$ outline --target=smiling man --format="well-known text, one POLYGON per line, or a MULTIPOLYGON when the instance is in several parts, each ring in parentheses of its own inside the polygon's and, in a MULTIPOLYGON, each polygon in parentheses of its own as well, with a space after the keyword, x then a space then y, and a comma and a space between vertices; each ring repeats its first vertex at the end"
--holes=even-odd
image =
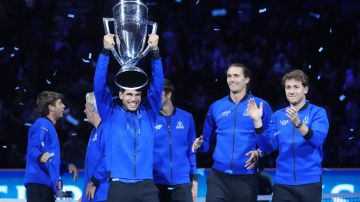
POLYGON ((289 106, 275 112, 272 117, 268 129, 264 130, 261 118, 263 114, 263 108, 261 103, 259 107, 251 100, 248 106, 250 115, 259 134, 257 137, 260 149, 266 153, 270 153, 276 150, 280 150, 276 160, 276 175, 273 190, 273 196, 272 201, 279 202, 283 201, 300 202, 306 202, 310 201, 321 202, 322 188, 321 176, 322 170, 321 166, 322 156, 322 147, 329 128, 329 124, 325 109, 314 105, 310 103, 305 99, 309 89, 309 78, 302 70, 294 70, 284 75, 282 81, 285 91, 286 97, 290 104, 289 106))
POLYGON ((113 202, 122 201, 131 202, 135 201, 142 202, 154 202, 158 201, 157 189, 153 181, 152 168, 153 170, 153 157, 154 129, 156 118, 160 111, 162 91, 163 87, 164 79, 161 60, 158 45, 159 35, 151 34, 148 41, 152 51, 152 77, 146 99, 142 99, 142 90, 120 89, 118 95, 121 102, 121 106, 113 102, 112 95, 107 85, 106 78, 109 61, 109 55, 110 49, 115 45, 114 36, 110 34, 104 36, 103 44, 104 46, 104 51, 99 57, 96 69, 94 81, 94 91, 97 103, 97 109, 102 121, 105 126, 109 136, 106 142, 107 144, 105 154, 106 166, 110 180, 110 185, 107 202, 113 202))
POLYGON ((199 148, 199 152, 205 152, 209 150, 210 144, 213 136, 216 136, 216 144, 213 157, 214 161, 212 172, 208 175, 206 201, 211 202, 257 202, 257 175, 254 167, 259 154, 257 147, 255 129, 247 109, 247 104, 250 99, 255 100, 256 103, 264 103, 265 111, 262 120, 265 126, 269 122, 272 112, 270 106, 263 100, 250 94, 249 87, 251 74, 249 69, 244 64, 238 63, 234 63, 226 70, 227 82, 231 94, 213 103, 208 110, 203 129, 203 135, 196 139, 193 145, 193 149, 199 148))
MULTIPOLYGON (((55 201, 55 196, 57 192, 56 186, 60 175, 60 147, 57 133, 55 129, 55 125, 63 116, 65 106, 62 101, 63 95, 59 93, 50 91, 43 91, 38 96, 36 101, 37 109, 41 116, 35 122, 29 129, 28 136, 28 144, 27 148, 25 177, 26 197, 28 202, 48 202, 55 201)), ((77 169, 73 164, 69 164, 68 168, 70 172, 74 172, 74 180, 77 179, 77 169)))

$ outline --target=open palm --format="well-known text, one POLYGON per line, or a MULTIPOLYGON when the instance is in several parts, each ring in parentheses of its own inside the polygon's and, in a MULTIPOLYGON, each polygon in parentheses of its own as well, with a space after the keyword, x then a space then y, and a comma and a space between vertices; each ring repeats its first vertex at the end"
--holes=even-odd
POLYGON ((261 102, 258 108, 257 104, 256 104, 254 99, 250 99, 248 103, 248 111, 250 116, 252 120, 257 121, 260 119, 261 119, 263 112, 263 103, 261 102))

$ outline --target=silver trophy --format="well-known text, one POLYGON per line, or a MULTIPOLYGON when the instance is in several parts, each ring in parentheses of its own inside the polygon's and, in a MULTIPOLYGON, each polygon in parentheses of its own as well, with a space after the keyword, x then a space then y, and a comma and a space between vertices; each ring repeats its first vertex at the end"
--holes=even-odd
POLYGON ((152 33, 156 34, 157 27, 157 23, 148 21, 148 8, 139 0, 122 0, 113 7, 113 18, 103 18, 103 21, 106 34, 110 34, 109 24, 110 20, 114 23, 115 39, 116 46, 111 49, 112 53, 121 66, 121 67, 115 77, 114 81, 117 86, 124 89, 139 89, 145 86, 148 82, 148 77, 144 71, 140 68, 136 67, 136 65, 140 59, 147 55, 150 50, 149 44, 144 50, 147 34, 147 27, 152 25, 152 33))

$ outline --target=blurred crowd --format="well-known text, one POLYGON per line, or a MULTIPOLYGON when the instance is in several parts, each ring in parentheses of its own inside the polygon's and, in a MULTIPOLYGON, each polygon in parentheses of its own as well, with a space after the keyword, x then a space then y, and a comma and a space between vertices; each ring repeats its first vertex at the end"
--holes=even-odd
MULTIPOLYGON (((149 20, 159 23, 160 48, 164 66, 165 77, 173 81, 176 87, 175 105, 190 111, 194 115, 198 135, 200 135, 207 109, 212 102, 228 94, 224 70, 233 62, 245 63, 253 72, 251 93, 268 101, 274 111, 287 105, 280 81, 283 74, 293 69, 303 69, 310 77, 310 91, 309 100, 315 104, 325 107, 330 121, 330 130, 324 146, 324 167, 355 167, 360 165, 360 56, 360 2, 353 0, 327 0, 301 1, 272 0, 268 1, 232 0, 211 1, 207 0, 143 0, 149 9, 149 20)), ((1 159, 0 168, 24 168, 28 128, 38 116, 35 104, 37 94, 44 90, 58 91, 65 95, 66 112, 63 119, 57 124, 57 129, 62 145, 62 158, 66 161, 76 163, 81 169, 91 125, 84 120, 85 93, 92 90, 93 75, 97 57, 100 51, 104 32, 102 17, 112 17, 112 7, 119 1, 99 0, 0 0, 0 155, 1 159)), ((198 156, 198 167, 211 167, 211 153, 198 156)), ((266 167, 275 167, 274 154, 261 160, 262 165, 266 167)), ((108 82, 112 83, 112 77, 120 67, 112 58, 108 82)), ((144 58, 139 65, 149 72, 149 58, 144 58)), ((115 96, 117 91, 116 86, 112 86, 115 96)))

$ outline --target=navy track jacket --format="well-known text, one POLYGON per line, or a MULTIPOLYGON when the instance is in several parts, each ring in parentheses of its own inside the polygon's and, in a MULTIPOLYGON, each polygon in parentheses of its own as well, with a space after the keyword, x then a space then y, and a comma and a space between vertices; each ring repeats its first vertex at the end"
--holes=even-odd
POLYGON ((106 141, 110 144, 106 148, 106 166, 109 172, 109 178, 118 178, 123 182, 139 181, 149 179, 153 179, 153 154, 154 130, 156 118, 160 110, 163 86, 164 80, 161 59, 152 59, 152 77, 147 96, 135 112, 131 112, 126 110, 122 107, 113 102, 111 93, 106 83, 106 78, 109 60, 109 56, 100 54, 97 64, 94 81, 94 91, 96 98, 98 111, 103 123, 105 124, 109 131, 109 137, 106 141))
POLYGON ((274 113, 271 119, 271 121, 267 130, 259 130, 260 134, 257 137, 258 143, 261 150, 266 153, 270 153, 276 150, 279 150, 279 154, 276 160, 276 170, 275 183, 287 185, 297 185, 321 182, 321 177, 322 169, 321 165, 322 159, 322 147, 329 129, 329 124, 326 112, 324 108, 316 106, 307 102, 298 112, 299 118, 309 129, 308 133, 304 136, 302 136, 298 129, 295 128, 286 115, 285 108, 279 110, 274 113))
POLYGON ((93 176, 99 183, 95 191, 94 199, 90 201, 94 201, 106 201, 107 197, 109 184, 107 181, 107 171, 105 163, 105 155, 106 137, 107 133, 105 128, 104 130, 104 124, 100 123, 97 128, 94 128, 91 132, 88 143, 86 152, 84 172, 84 185, 82 199, 83 202, 89 201, 86 197, 86 192, 87 184, 93 176))
POLYGON ((42 117, 37 119, 33 125, 29 129, 28 136, 27 157, 25 175, 25 186, 30 183, 36 183, 48 186, 53 190, 55 195, 57 192, 56 186, 60 175, 60 147, 57 133, 53 124, 49 118, 42 117), (40 163, 40 158, 45 152, 54 153, 54 155, 51 160, 45 163, 40 163))
POLYGON ((174 108, 173 114, 169 116, 164 116, 160 114, 157 118, 155 129, 154 152, 154 169, 153 173, 154 177, 154 182, 157 184, 167 185, 190 184, 190 174, 197 174, 196 161, 196 153, 192 153, 192 144, 196 136, 195 126, 193 117, 190 113, 178 108, 174 108))
POLYGON ((213 157, 214 160, 213 169, 224 173, 233 174, 255 174, 255 169, 248 170, 244 167, 249 157, 245 155, 249 151, 257 149, 256 136, 254 125, 252 120, 249 115, 247 108, 247 105, 250 98, 253 98, 258 106, 260 102, 263 102, 263 107, 264 111, 262 119, 265 129, 270 121, 270 119, 272 112, 270 105, 265 101, 260 98, 248 94, 237 104, 228 96, 225 97, 213 103, 210 107, 207 113, 203 129, 203 143, 199 150, 200 152, 204 152, 208 151, 213 135, 216 135, 216 145, 213 157))

